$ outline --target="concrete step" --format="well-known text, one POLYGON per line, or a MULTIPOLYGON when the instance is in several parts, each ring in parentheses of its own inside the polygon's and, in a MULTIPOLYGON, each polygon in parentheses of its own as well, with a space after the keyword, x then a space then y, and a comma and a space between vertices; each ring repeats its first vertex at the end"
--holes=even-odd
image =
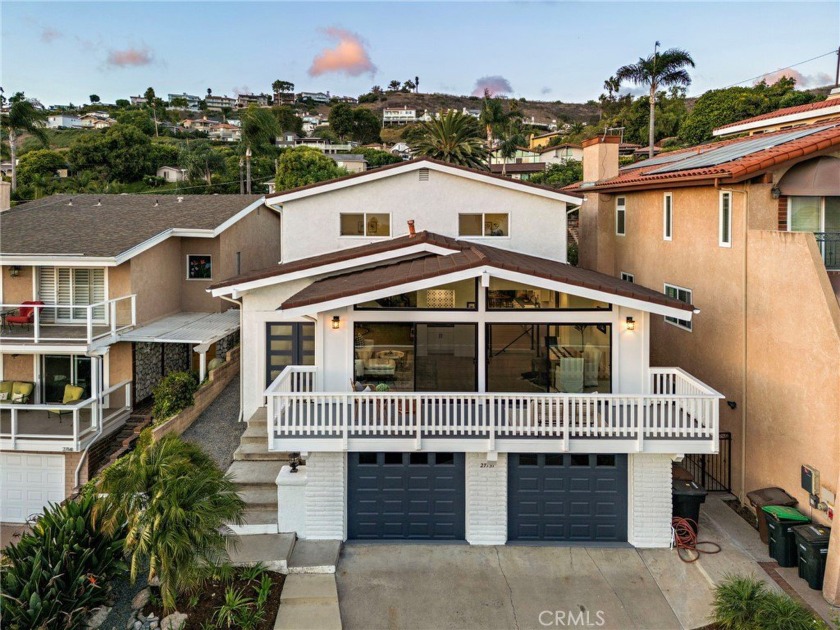
POLYGON ((254 534, 240 536, 236 539, 229 540, 228 551, 233 566, 247 566, 262 563, 267 569, 286 574, 288 570, 288 561, 295 544, 295 534, 254 534))
POLYGON ((249 426, 242 435, 240 439, 240 444, 258 444, 267 445, 268 439, 267 433, 265 427, 254 427, 249 425, 249 426))
POLYGON ((292 606, 280 605, 275 621, 274 630, 342 630, 339 606, 337 602, 330 604, 304 604, 292 606))
POLYGON ((241 444, 234 453, 234 461, 281 461, 288 464, 288 454, 280 452, 270 451, 267 450, 267 444, 241 444))
POLYGON ((278 497, 277 496, 277 486, 273 484, 255 487, 251 486, 246 489, 236 488, 239 495, 246 504, 248 509, 257 508, 273 508, 276 514, 278 497))
POLYGON ((291 575, 285 580, 281 597, 281 605, 322 604, 328 604, 338 600, 336 578, 331 575, 291 575))
POLYGON ((341 548, 341 541, 335 540, 298 540, 289 560, 289 574, 334 574, 337 566, 341 548))
POLYGON ((270 461, 233 461, 227 472, 231 475, 234 483, 245 486, 269 484, 273 486, 276 484, 276 479, 281 469, 288 461, 270 461))
POLYGON ((252 508, 247 505, 243 515, 244 523, 250 525, 259 525, 274 524, 276 527, 277 519, 277 508, 259 507, 252 508))

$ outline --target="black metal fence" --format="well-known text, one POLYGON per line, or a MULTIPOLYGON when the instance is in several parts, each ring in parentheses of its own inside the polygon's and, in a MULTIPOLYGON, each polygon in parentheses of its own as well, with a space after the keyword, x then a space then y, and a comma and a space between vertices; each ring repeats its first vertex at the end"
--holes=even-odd
POLYGON ((814 235, 820 248, 827 269, 832 270, 840 270, 840 232, 816 232, 814 235))
POLYGON ((732 437, 730 432, 721 432, 719 436, 720 449, 718 454, 694 454, 686 455, 682 464, 693 476, 695 481, 709 491, 720 491, 731 492, 731 485, 732 467, 731 463, 732 437))

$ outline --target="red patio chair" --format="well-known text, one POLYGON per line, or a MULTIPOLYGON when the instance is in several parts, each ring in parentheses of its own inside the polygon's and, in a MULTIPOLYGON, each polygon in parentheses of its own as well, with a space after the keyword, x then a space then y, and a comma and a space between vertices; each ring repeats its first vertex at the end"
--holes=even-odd
POLYGON ((23 301, 21 307, 18 308, 18 315, 9 315, 5 317, 6 323, 10 326, 14 324, 29 327, 34 321, 35 313, 35 309, 38 308, 39 312, 43 309, 44 302, 40 301, 23 301))

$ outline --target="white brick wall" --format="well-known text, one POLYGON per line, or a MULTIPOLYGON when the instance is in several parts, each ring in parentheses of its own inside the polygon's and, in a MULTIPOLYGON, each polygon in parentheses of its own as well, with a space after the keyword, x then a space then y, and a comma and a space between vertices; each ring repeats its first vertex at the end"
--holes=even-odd
POLYGON ((628 468, 629 485, 629 497, 628 504, 629 514, 628 541, 637 548, 669 547, 671 539, 671 516, 672 512, 671 483, 672 476, 671 467, 672 456, 668 454, 630 454, 628 468))
POLYGON ((496 462, 488 461, 486 455, 481 453, 467 453, 465 477, 466 489, 466 540, 472 545, 504 545, 507 538, 507 454, 499 454, 496 462))
POLYGON ((305 530, 307 539, 346 539, 347 464, 347 453, 333 453, 319 452, 309 454, 306 460, 307 478, 305 494, 305 530))

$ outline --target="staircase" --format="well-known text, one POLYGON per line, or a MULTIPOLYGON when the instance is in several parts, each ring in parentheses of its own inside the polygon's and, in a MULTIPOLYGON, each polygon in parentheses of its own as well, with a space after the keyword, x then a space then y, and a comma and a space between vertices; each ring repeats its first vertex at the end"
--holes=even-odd
POLYGON ((248 427, 241 437, 240 445, 234 453, 234 460, 228 471, 235 483, 237 491, 246 503, 245 525, 229 525, 230 529, 239 534, 274 534, 278 533, 277 516, 278 507, 276 479, 282 467, 289 462, 289 453, 268 451, 266 411, 263 407, 248 421, 248 427))
POLYGON ((142 430, 151 424, 152 420, 150 412, 140 411, 133 411, 125 423, 113 434, 105 438, 102 448, 93 447, 90 454, 89 477, 92 478, 102 470, 135 448, 136 442, 142 430))

